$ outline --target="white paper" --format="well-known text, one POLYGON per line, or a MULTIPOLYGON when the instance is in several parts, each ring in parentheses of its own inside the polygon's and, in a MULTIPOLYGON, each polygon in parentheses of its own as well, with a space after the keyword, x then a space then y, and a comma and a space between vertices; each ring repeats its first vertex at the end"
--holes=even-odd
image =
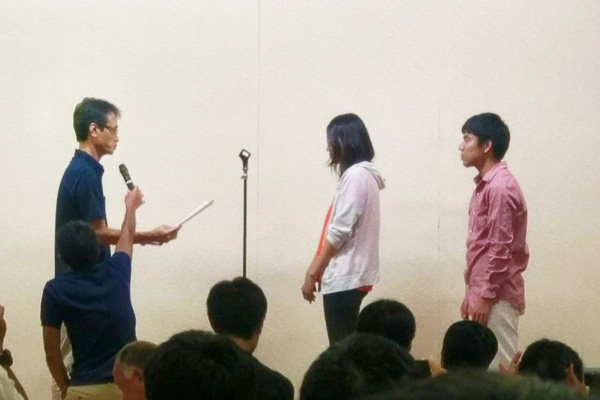
POLYGON ((175 226, 180 227, 184 224, 184 223, 190 220, 214 203, 214 200, 208 200, 210 201, 206 201, 201 205, 184 218, 175 226))

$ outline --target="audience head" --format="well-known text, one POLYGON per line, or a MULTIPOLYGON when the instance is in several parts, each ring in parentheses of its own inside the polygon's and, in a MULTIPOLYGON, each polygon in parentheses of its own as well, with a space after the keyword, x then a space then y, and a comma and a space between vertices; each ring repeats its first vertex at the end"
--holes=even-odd
POLYGON ((508 127, 497 114, 490 113, 483 113, 470 118, 463 124, 462 131, 463 134, 471 134, 477 137, 479 145, 483 145, 487 142, 491 142, 493 151, 493 157, 498 161, 502 160, 509 147, 510 139, 510 132, 508 127))
POLYGON ((487 327, 482 325, 477 322, 464 320, 452 324, 448 329, 444 337, 441 358, 442 367, 448 370, 463 368, 474 368, 487 369, 490 365, 496 355, 498 348, 498 344, 495 334, 487 327))
POLYGON ((567 345, 561 342, 547 339, 541 339, 528 346, 521 358, 518 369, 520 373, 531 374, 536 376, 543 380, 565 383, 580 393, 586 393, 584 381, 583 363, 577 352, 567 345))
POLYGON ((368 397, 362 397, 358 400, 509 400, 574 400, 583 398, 564 386, 548 382, 543 382, 532 377, 514 376, 508 377, 496 373, 474 370, 461 370, 455 372, 444 374, 432 379, 423 380, 411 383, 400 389, 382 393, 368 397))
POLYGON ((414 377, 415 371, 415 362, 406 349, 402 348, 392 341, 381 336, 368 334, 355 334, 333 345, 319 356, 311 365, 305 375, 300 390, 300 400, 328 400, 349 399, 361 395, 395 387, 414 377))
POLYGON ((78 143, 79 142, 84 142, 88 139, 90 127, 92 123, 96 125, 100 128, 104 128, 106 127, 109 114, 114 114, 115 118, 120 118, 120 112, 118 108, 107 101, 93 98, 84 98, 82 102, 77 105, 74 111, 73 118, 73 125, 78 143))
POLYGON ((147 400, 195 400, 199 399, 214 400, 230 399, 241 400, 254 400, 254 367, 251 358, 241 350, 231 340, 226 337, 195 330, 180 332, 157 347, 150 358, 144 373, 144 378, 147 400))
POLYGON ((369 333, 383 336, 395 342, 399 345, 410 351, 415 334, 416 325, 414 316, 408 307, 397 301, 389 299, 384 299, 373 302, 362 309, 359 315, 357 323, 357 333, 369 333))
POLYGON ((336 117, 330 122, 327 128, 327 136, 328 150, 330 155, 329 166, 337 171, 340 176, 351 166, 359 162, 366 161, 370 161, 374 158, 375 154, 366 126, 360 118, 354 114, 344 114, 336 117))
POLYGON ((99 262, 100 253, 97 236, 93 228, 87 223, 80 221, 71 221, 60 228, 57 233, 57 247, 60 258, 74 271, 81 271, 89 268, 99 262))
POLYGON ((259 339, 267 312, 267 299, 261 288, 249 279, 241 277, 237 277, 231 281, 222 281, 213 286, 210 290, 206 303, 208 318, 213 329, 217 334, 230 336, 236 343, 241 344, 244 349, 251 352, 255 350, 259 339))
POLYGON ((249 279, 242 277, 238 277, 230 281, 221 281, 212 287, 207 298, 207 312, 210 323, 214 331, 219 334, 230 336, 239 344, 239 339, 244 340, 244 348, 251 352, 256 348, 266 315, 267 309, 267 300, 261 288, 249 279))
POLYGON ((123 394, 123 400, 145 400, 145 394, 143 377, 145 368, 152 353, 157 346, 152 343, 144 341, 138 341, 130 343, 120 350, 116 357, 115 364, 113 370, 114 382, 119 388, 123 394))

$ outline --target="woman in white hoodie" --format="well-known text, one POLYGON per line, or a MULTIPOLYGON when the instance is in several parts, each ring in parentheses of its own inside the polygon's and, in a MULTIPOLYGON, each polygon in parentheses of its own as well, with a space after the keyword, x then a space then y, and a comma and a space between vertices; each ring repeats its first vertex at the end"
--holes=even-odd
POLYGON ((330 345, 354 333, 362 300, 379 279, 379 236, 380 222, 379 191, 385 187, 384 181, 371 162, 374 157, 374 150, 366 127, 361 119, 353 114, 344 114, 333 119, 327 127, 327 140, 330 157, 329 166, 339 174, 340 180, 337 186, 332 205, 328 213, 318 250, 307 271, 302 289, 303 298, 311 303, 315 300, 316 285, 320 284, 323 295, 324 311, 330 345))

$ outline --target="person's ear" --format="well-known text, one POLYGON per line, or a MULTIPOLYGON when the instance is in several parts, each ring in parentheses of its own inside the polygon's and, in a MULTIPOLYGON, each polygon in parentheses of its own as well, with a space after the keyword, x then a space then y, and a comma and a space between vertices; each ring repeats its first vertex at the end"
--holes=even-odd
POLYGON ((566 371, 566 384, 580 394, 586 395, 587 389, 584 382, 579 379, 576 374, 574 370, 574 365, 570 364, 566 371))
POLYGON ((483 145, 484 145, 484 152, 487 153, 493 151, 493 145, 491 140, 487 140, 483 145))
POLYGON ((143 385, 143 371, 137 368, 134 368, 133 371, 132 378, 142 383, 143 385))
POLYGON ((97 124, 93 122, 89 124, 88 129, 88 136, 97 137, 98 135, 98 130, 99 128, 97 124))

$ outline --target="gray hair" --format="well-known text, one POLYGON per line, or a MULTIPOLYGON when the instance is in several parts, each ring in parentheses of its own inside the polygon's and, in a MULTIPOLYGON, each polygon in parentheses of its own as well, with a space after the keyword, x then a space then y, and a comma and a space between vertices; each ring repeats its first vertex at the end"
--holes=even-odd
POLYGON ((123 347, 116 356, 116 361, 127 367, 134 368, 144 371, 149 359, 157 345, 153 343, 145 341, 135 341, 137 342, 132 342, 123 347))

